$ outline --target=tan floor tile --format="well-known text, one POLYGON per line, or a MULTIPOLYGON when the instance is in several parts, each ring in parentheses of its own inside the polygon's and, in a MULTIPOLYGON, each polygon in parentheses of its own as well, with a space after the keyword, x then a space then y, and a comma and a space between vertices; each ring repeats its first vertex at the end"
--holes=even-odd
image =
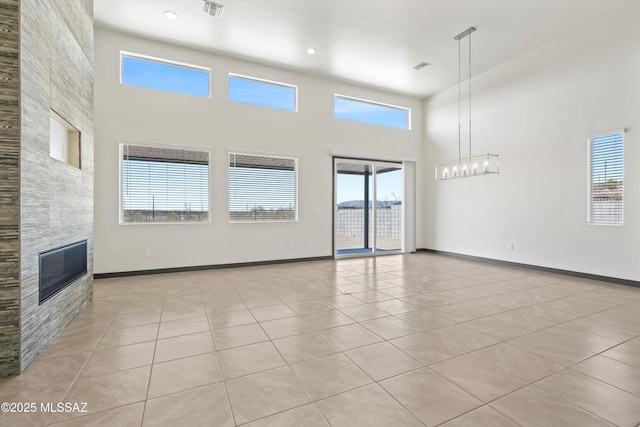
POLYGON ((312 330, 318 330, 330 328, 344 325, 354 323, 354 321, 337 310, 331 310, 329 311, 324 311, 303 315, 301 317, 312 330))
POLYGON ((38 358, 40 360, 64 355, 84 353, 93 351, 101 337, 103 333, 97 333, 99 334, 76 335, 65 337, 58 337, 42 352, 38 358))
POLYGON ((149 399, 222 381, 223 377, 217 355, 214 353, 206 353, 201 355, 179 359, 167 362, 153 364, 148 395, 149 399))
POLYGON ((633 346, 640 347, 640 336, 638 337, 633 339, 626 342, 625 343, 625 344, 633 346))
POLYGON ((592 314, 600 311, 606 308, 606 307, 603 308, 599 307, 595 304, 581 304, 570 298, 561 299, 545 302, 538 305, 544 308, 548 308, 569 313, 580 317, 592 314))
POLYGON ((373 384, 331 397, 316 403, 333 427, 358 427, 362 426, 399 427, 422 426, 415 416, 405 409, 395 400, 391 397, 377 384, 373 384))
POLYGON ((313 300, 317 300, 318 296, 312 292, 299 292, 293 291, 295 292, 289 292, 277 295, 279 299, 288 305, 291 303, 295 303, 305 301, 313 300))
POLYGON ((391 343, 418 360, 427 365, 466 353, 477 349, 495 344, 497 340, 474 330, 461 325, 453 325, 392 340, 391 343))
POLYGON ((384 339, 388 340, 420 332, 419 329, 393 316, 389 316, 362 322, 360 324, 384 339))
POLYGON ((187 426, 192 427, 203 426, 235 426, 224 384, 220 383, 198 388, 149 400, 146 404, 143 427, 168 426, 187 426))
POLYGON ((300 334, 310 332, 314 329, 300 316, 286 318, 263 322, 259 323, 271 340, 300 334))
POLYGON ((213 352, 215 349, 212 337, 210 332, 203 332, 159 340, 157 341, 154 359, 154 363, 158 363, 195 355, 213 352))
POLYGON ((273 342, 286 361, 290 364, 315 358, 331 354, 338 352, 338 349, 328 342, 323 336, 318 333, 308 333, 275 340, 273 342))
POLYGON ((386 342, 383 342, 351 350, 343 353, 348 357, 370 376, 377 381, 420 368, 424 365, 386 342))
POLYGON ((263 307, 281 305, 283 304, 283 301, 275 295, 267 295, 263 296, 257 296, 242 298, 247 308, 252 309, 263 307))
POLYGON ((519 425, 498 412, 489 406, 484 406, 470 412, 441 425, 443 427, 518 427, 519 425))
POLYGON ((582 346, 564 342, 560 337, 545 335, 543 331, 516 338, 507 342, 507 343, 525 350, 539 355, 565 367, 572 365, 594 355, 595 353, 586 349, 582 346))
POLYGON ((613 427, 609 423, 572 404, 533 385, 531 385, 494 402, 489 405, 516 422, 526 427, 575 426, 585 427, 596 426, 613 427))
POLYGON ((311 397, 315 400, 320 399, 352 389, 371 383, 373 381, 351 361, 341 354, 334 354, 291 365, 291 367, 311 397))
POLYGON ((354 306, 342 308, 343 309, 338 310, 352 319, 358 322, 388 316, 388 313, 373 306, 369 304, 364 304, 362 305, 354 306))
POLYGON ((249 310, 241 310, 239 311, 235 311, 222 313, 209 317, 209 323, 212 330, 221 329, 249 324, 257 322, 249 310))
POLYGON ((243 425, 243 427, 298 427, 302 426, 309 427, 330 427, 325 419, 314 404, 308 404, 297 408, 286 411, 243 425))
POLYGON ((205 308, 208 316, 215 316, 222 313, 242 310, 246 310, 247 307, 242 300, 238 297, 228 297, 226 298, 215 298, 211 300, 205 300, 205 308))
POLYGON ((617 345, 619 341, 609 339, 578 329, 573 328, 563 325, 558 325, 539 332, 544 335, 556 339, 566 344, 569 344, 584 348, 592 352, 596 353, 604 351, 617 345))
POLYGON ((539 381, 536 386, 546 391, 572 403, 616 425, 636 426, 640 418, 640 397, 628 393, 573 370, 567 369, 539 381))
MULTIPOLYGON (((92 377, 83 378, 76 381, 64 398, 64 402, 86 402, 87 415, 130 404, 140 402, 145 400, 151 369, 150 365, 144 367, 92 377)), ((51 422, 57 422, 77 417, 84 414, 75 412, 65 413, 61 412, 53 415, 51 422)))
POLYGON ((392 315, 409 312, 413 311, 418 310, 418 307, 406 302, 399 299, 390 300, 372 303, 371 305, 384 311, 392 315))
POLYGON ((491 315, 505 311, 505 308, 482 300, 474 300, 444 305, 430 309, 431 312, 435 314, 446 318, 455 322, 462 322, 477 318, 491 315))
POLYGON ((452 325, 456 322, 435 314, 428 309, 415 311, 404 313, 396 314, 396 317, 404 321, 421 330, 427 330, 434 329, 446 326, 452 325))
POLYGON ((501 343, 496 345, 484 348, 470 353, 476 357, 482 359, 495 365, 506 371, 527 381, 532 382, 536 381, 562 369, 563 366, 555 363, 550 360, 506 343, 501 343))
POLYGON ((148 296, 145 296, 145 300, 139 301, 132 300, 125 302, 119 312, 119 316, 124 315, 137 314, 141 315, 146 314, 151 314, 160 315, 162 310, 162 300, 147 300, 148 296))
POLYGON ((548 298, 532 295, 523 291, 517 291, 508 293, 496 295, 489 297, 483 298, 483 301, 503 307, 507 309, 516 309, 536 304, 544 303, 548 301, 548 298))
POLYGON ((271 342, 264 342, 220 351, 218 355, 225 379, 233 378, 282 366, 286 363, 275 347, 271 342))
POLYGON ((322 300, 312 299, 313 300, 308 300, 286 303, 296 314, 300 315, 313 313, 321 311, 326 311, 334 309, 322 300))
POLYGON ((482 402, 465 391, 428 368, 423 369, 398 376, 385 380, 380 383, 390 394, 424 423, 430 426, 440 424, 482 405, 482 402))
POLYGON ((518 310, 510 310, 496 314, 491 317, 509 324, 516 324, 526 330, 533 332, 555 326, 555 322, 550 321, 543 318, 523 313, 518 310))
POLYGON ((0 411, 0 426, 15 427, 40 427, 46 425, 52 414, 40 411, 40 405, 44 403, 65 401, 64 397, 72 383, 64 383, 48 386, 25 384, 21 383, 21 376, 15 377, 10 377, 0 382, 0 402, 18 403, 19 402, 32 402, 36 404, 37 412, 24 413, 17 413, 0 411))
POLYGON ((142 343, 104 349, 94 351, 81 372, 80 377, 96 376, 119 371, 135 368, 151 364, 153 360, 155 347, 155 342, 142 343))
POLYGON ((518 337, 527 334, 531 332, 520 325, 516 323, 508 323, 496 318, 493 316, 488 316, 466 322, 462 324, 473 329, 501 341, 518 337))
POLYGON ((578 371, 623 390, 634 394, 640 397, 640 368, 635 367, 604 356, 597 355, 571 367, 571 369, 578 371))
POLYGON ((32 387, 36 389, 57 384, 70 384, 75 380, 91 353, 72 353, 56 357, 43 359, 37 359, 30 365, 25 370, 20 376, 12 377, 9 381, 13 382, 15 388, 19 382, 21 388, 32 387))
POLYGON ((102 427, 106 426, 113 427, 139 427, 142 422, 144 408, 145 404, 141 402, 125 406, 119 407, 94 414, 56 423, 51 425, 57 427, 102 427))
POLYGON ((268 338, 259 324, 255 323, 255 324, 242 325, 229 328, 214 330, 212 333, 217 350, 221 350, 259 342, 268 341, 268 338))
POLYGON ((622 344, 609 350, 601 354, 602 355, 616 360, 633 366, 639 368, 640 368, 640 347, 634 345, 622 344))
POLYGON ((161 316, 160 312, 155 313, 144 313, 118 314, 109 326, 109 329, 114 329, 127 328, 131 327, 144 325, 148 324, 159 323, 161 316))
POLYGON ((252 421, 309 403, 309 398, 296 377, 289 367, 282 367, 234 379, 226 382, 227 388, 236 423, 241 424, 252 421))
POLYGON ((347 325, 323 330, 319 332, 322 335, 341 351, 343 351, 382 341, 382 339, 359 324, 351 324, 347 325))
POLYGON ((545 319, 546 320, 557 323, 563 323, 581 317, 581 316, 576 314, 572 314, 562 311, 546 307, 539 305, 530 305, 532 306, 523 307, 515 310, 525 315, 533 316, 545 319))
POLYGON ((190 305, 183 306, 185 305, 169 306, 165 305, 162 312, 161 319, 162 322, 168 322, 193 317, 206 316, 206 312, 203 304, 202 303, 198 304, 190 305))
POLYGON ((98 344, 97 349, 102 349, 140 343, 145 342, 154 341, 157 339, 159 324, 152 324, 128 328, 109 330, 105 332, 98 344))
POLYGON ((115 316, 92 318, 78 318, 78 316, 73 322, 66 327, 60 335, 61 337, 75 335, 83 335, 104 332, 107 328, 115 316))
POLYGON ((422 293, 414 287, 416 286, 390 286, 380 291, 394 298, 401 298, 409 296, 418 295, 416 294, 422 293))
POLYGON ((258 322, 266 321, 295 316, 297 314, 290 308, 284 304, 280 304, 278 305, 261 307, 257 308, 251 308, 250 311, 258 322))
POLYGON ((395 298, 379 291, 368 290, 363 292, 352 292, 352 296, 366 303, 370 303, 377 302, 394 299, 395 298))
POLYGON ((587 317, 582 317, 563 324, 566 326, 596 335, 618 342, 622 342, 638 336, 638 332, 623 328, 607 323, 598 321, 587 317))
POLYGON ((607 310, 587 316, 588 319, 590 319, 617 327, 635 331, 640 335, 640 318, 634 317, 628 313, 621 310, 607 310))
POLYGON ((343 308, 345 307, 363 304, 364 302, 358 299, 351 295, 336 295, 331 297, 325 298, 323 301, 335 309, 343 308))
POLYGON ((469 354, 467 354, 429 366, 430 368, 476 397, 485 402, 489 402, 527 385, 527 382, 502 369, 497 366, 482 359, 469 354))
POLYGON ((160 323, 158 339, 162 339, 167 338, 195 333, 208 331, 210 329, 207 317, 202 316, 200 317, 194 317, 170 321, 160 323))

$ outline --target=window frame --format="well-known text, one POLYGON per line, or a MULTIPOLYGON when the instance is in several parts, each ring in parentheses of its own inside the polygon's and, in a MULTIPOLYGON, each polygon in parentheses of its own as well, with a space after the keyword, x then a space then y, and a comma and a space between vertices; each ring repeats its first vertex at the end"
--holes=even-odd
POLYGON ((333 104, 334 119, 343 120, 353 122, 361 123, 369 125, 380 126, 387 128, 406 130, 412 130, 412 110, 411 108, 365 99, 337 93, 334 93, 333 104), (407 115, 405 127, 399 127, 387 125, 379 123, 373 123, 360 120, 356 120, 338 117, 336 115, 335 104, 336 98, 364 103, 378 106, 387 107, 393 109, 405 111, 407 115))
POLYGON ((299 221, 299 176, 299 157, 293 155, 269 153, 262 153, 249 151, 235 150, 229 149, 227 155, 227 213, 228 223, 233 224, 240 224, 291 223, 295 223, 299 221), (231 173, 232 169, 230 165, 232 155, 239 155, 274 158, 293 160, 294 164, 293 184, 294 186, 294 212, 293 219, 275 220, 235 220, 231 218, 231 193, 232 189, 231 182, 231 173))
POLYGON ((121 50, 120 53, 119 76, 119 83, 124 86, 135 87, 152 90, 196 97, 199 98, 212 99, 212 72, 211 68, 162 58, 121 50), (207 96, 196 95, 187 93, 162 89, 152 88, 124 83, 123 69, 125 56, 134 59, 182 68, 195 71, 206 72, 208 76, 208 91, 207 96))
POLYGON ((292 112, 298 112, 298 85, 291 84, 250 76, 229 72, 227 80, 228 96, 228 100, 235 103, 255 106, 259 107, 292 112), (262 105, 248 102, 235 101, 231 99, 231 86, 229 82, 231 78, 235 78, 245 80, 281 87, 294 89, 294 109, 292 110, 271 106, 262 105))
POLYGON ((119 225, 126 226, 137 226, 142 225, 146 226, 153 225, 210 225, 212 221, 212 162, 211 150, 203 147, 187 146, 173 145, 169 144, 142 142, 126 140, 118 140, 119 150, 118 149, 119 178, 119 225), (124 222, 124 180, 123 176, 124 168, 124 147, 128 145, 132 145, 144 147, 159 148, 164 148, 180 150, 205 152, 208 156, 208 162, 207 166, 208 174, 207 184, 208 188, 208 208, 207 212, 208 218, 206 221, 191 222, 183 221, 185 222, 178 221, 168 222, 164 221, 150 222, 124 222))
POLYGON ((621 128, 612 130, 593 133, 588 135, 587 140, 587 225, 594 226, 624 226, 624 205, 625 159, 625 140, 626 128, 621 128), (622 177, 621 209, 620 222, 601 222, 594 220, 593 215, 593 140, 604 137, 613 137, 617 135, 622 135, 622 157, 621 161, 622 167, 622 177))

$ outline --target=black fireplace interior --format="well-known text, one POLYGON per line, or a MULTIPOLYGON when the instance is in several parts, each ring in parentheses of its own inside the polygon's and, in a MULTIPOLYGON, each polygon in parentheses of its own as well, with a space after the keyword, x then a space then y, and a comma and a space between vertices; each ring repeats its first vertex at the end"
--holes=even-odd
POLYGON ((80 277, 87 273, 87 240, 82 241, 39 253, 39 303, 41 304, 47 300, 80 277))

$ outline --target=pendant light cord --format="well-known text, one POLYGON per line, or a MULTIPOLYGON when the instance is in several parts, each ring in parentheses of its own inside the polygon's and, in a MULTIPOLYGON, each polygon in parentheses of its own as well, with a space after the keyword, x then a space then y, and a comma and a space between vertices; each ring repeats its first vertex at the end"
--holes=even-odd
POLYGON ((468 106, 469 128, 469 158, 473 157, 472 156, 471 145, 471 33, 467 36, 469 37, 469 41, 468 64, 469 62, 468 69, 469 74, 468 87, 468 99, 469 97, 468 106))
POLYGON ((458 38, 458 66, 459 70, 458 75, 458 163, 461 164, 461 42, 458 38))

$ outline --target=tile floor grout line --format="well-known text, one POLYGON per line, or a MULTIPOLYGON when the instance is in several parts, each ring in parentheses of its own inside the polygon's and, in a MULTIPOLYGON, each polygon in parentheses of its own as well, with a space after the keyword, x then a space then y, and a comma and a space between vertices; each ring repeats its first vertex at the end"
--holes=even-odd
MULTIPOLYGON (((155 343, 154 345, 154 349, 151 361, 151 367, 149 372, 149 376, 147 384, 142 414, 140 422, 140 427, 142 427, 144 423, 144 419, 146 412, 150 389, 151 384, 151 380, 153 376, 153 371, 154 371, 153 367, 155 363, 155 357, 157 349, 157 345, 159 340, 160 328, 160 324, 157 331, 155 343)), ((164 291, 162 306, 160 307, 164 308, 165 303, 167 295, 167 290, 165 286, 164 291)), ((160 318, 162 318, 162 313, 160 318)))

